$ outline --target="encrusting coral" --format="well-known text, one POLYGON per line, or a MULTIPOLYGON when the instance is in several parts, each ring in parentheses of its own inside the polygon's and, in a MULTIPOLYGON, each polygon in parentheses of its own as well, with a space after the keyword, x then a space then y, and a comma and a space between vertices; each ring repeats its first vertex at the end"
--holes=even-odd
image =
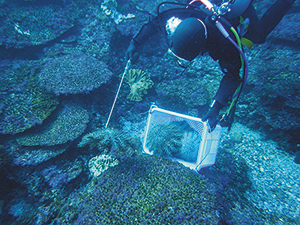
POLYGON ((147 89, 151 88, 152 87, 154 83, 153 82, 150 78, 150 75, 146 73, 141 70, 137 69, 130 69, 124 79, 127 84, 129 84, 130 88, 130 92, 127 98, 133 101, 142 101, 142 96, 145 94, 147 94, 147 89))

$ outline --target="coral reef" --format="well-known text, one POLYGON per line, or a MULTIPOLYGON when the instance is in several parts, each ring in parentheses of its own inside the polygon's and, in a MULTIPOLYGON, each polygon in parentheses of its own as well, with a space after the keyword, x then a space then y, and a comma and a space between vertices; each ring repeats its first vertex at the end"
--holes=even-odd
POLYGON ((70 182, 72 180, 76 178, 82 171, 82 161, 77 161, 73 162, 68 162, 61 166, 57 167, 56 165, 52 165, 42 171, 41 170, 41 174, 50 187, 54 188, 58 188, 63 186, 70 182))
POLYGON ((297 81, 299 78, 299 67, 297 63, 300 59, 300 55, 299 52, 292 49, 277 49, 269 43, 266 43, 248 53, 250 58, 249 63, 251 65, 248 85, 243 93, 237 113, 240 118, 240 121, 247 121, 249 125, 256 127, 261 127, 262 126, 271 130, 281 130, 300 129, 300 124, 299 120, 300 114, 300 100, 299 95, 300 85, 297 81), (294 59, 291 62, 290 57, 294 59))
POLYGON ((103 154, 94 157, 89 161, 88 165, 90 173, 95 177, 97 177, 105 171, 111 167, 118 165, 119 161, 116 159, 108 155, 103 154))
POLYGON ((35 66, 32 62, 28 61, 11 62, 7 61, 8 62, 2 62, 0 82, 1 80, 0 95, 0 133, 5 134, 14 134, 22 132, 31 127, 37 124, 41 124, 51 113, 55 109, 58 104, 58 99, 52 94, 48 92, 43 88, 39 87, 38 80, 35 70, 35 66))
POLYGON ((201 170, 200 173, 207 177, 210 183, 217 183, 216 188, 217 197, 221 208, 221 216, 227 221, 233 224, 245 224, 250 220, 257 224, 280 224, 284 223, 293 224, 298 224, 300 220, 299 213, 299 201, 300 191, 297 187, 299 180, 300 166, 293 163, 293 156, 285 151, 275 142, 271 140, 266 140, 266 134, 258 131, 252 130, 243 125, 235 122, 230 133, 224 131, 216 163, 214 166, 201 170), (236 133, 242 134, 242 138, 236 137, 236 133), (263 218, 257 216, 262 212, 263 218))
POLYGON ((108 82, 112 74, 107 67, 106 64, 96 59, 85 54, 78 52, 74 53, 65 55, 51 59, 47 59, 39 75, 40 85, 44 87, 57 95, 62 94, 75 94, 79 93, 88 92, 95 88, 101 87, 101 84, 108 82))
POLYGON ((126 97, 129 99, 133 101, 142 101, 142 96, 145 94, 147 94, 147 89, 151 88, 152 87, 154 83, 153 82, 150 78, 150 75, 138 69, 130 69, 124 78, 126 83, 130 85, 130 94, 126 97))
POLYGON ((102 224, 198 224, 204 223, 209 224, 217 224, 218 220, 215 210, 215 196, 210 192, 210 188, 206 183, 198 174, 174 162, 160 158, 141 155, 133 158, 129 158, 116 166, 110 168, 104 172, 80 191, 72 193, 59 208, 54 224, 64 224, 68 223, 85 224, 89 223, 102 224))
POLYGON ((174 80, 170 80, 164 81, 158 84, 155 88, 158 93, 159 93, 160 97, 163 97, 167 99, 173 99, 174 102, 179 101, 186 104, 187 108, 188 107, 202 106, 205 105, 211 100, 210 95, 205 85, 203 85, 203 80, 198 78, 194 78, 187 81, 186 78, 181 77, 179 78, 174 80), (181 85, 184 84, 186 85, 181 85))
POLYGON ((13 163, 16 165, 25 166, 35 166, 52 158, 54 158, 66 151, 66 150, 68 146, 66 145, 58 145, 56 146, 48 146, 28 147, 18 146, 16 149, 10 148, 9 155, 12 155, 13 159, 13 163))
POLYGON ((0 45, 5 45, 7 48, 12 47, 18 48, 22 48, 26 46, 31 46, 40 45, 50 41, 56 38, 72 27, 74 18, 72 17, 76 17, 76 13, 70 13, 69 10, 58 5, 46 5, 42 7, 26 6, 17 5, 13 2, 6 5, 6 15, 1 20, 2 24, 0 28, 0 33, 2 34, 0 38, 0 45))
POLYGON ((42 131, 36 133, 26 134, 16 139, 19 144, 23 146, 33 146, 42 145, 51 146, 56 145, 63 144, 71 140, 71 141, 75 139, 83 133, 86 128, 87 124, 89 120, 88 112, 80 106, 73 103, 66 103, 61 109, 56 119, 51 123, 48 126, 44 127, 42 131))

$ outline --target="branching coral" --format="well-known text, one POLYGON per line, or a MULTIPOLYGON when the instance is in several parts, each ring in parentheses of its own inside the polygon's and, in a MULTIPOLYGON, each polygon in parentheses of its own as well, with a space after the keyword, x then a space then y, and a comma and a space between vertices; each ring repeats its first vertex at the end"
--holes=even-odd
POLYGON ((150 78, 150 75, 138 69, 130 69, 125 77, 125 82, 129 84, 130 86, 130 94, 126 97, 129 99, 133 101, 142 101, 142 96, 145 94, 147 94, 147 89, 151 88, 152 87, 154 83, 153 82, 150 78))

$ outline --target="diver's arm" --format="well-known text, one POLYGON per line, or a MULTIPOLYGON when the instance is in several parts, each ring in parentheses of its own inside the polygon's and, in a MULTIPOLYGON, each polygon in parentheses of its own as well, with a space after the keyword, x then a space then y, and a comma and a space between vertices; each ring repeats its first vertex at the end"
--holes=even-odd
POLYGON ((126 59, 129 60, 134 60, 134 55, 137 50, 138 47, 143 44, 151 37, 155 35, 159 30, 159 22, 157 17, 150 19, 147 23, 142 26, 142 27, 132 39, 128 48, 126 52, 126 59))
POLYGON ((159 22, 157 17, 153 17, 155 18, 150 19, 147 23, 143 25, 136 35, 134 36, 132 40, 139 46, 143 44, 149 39, 153 36, 160 31, 159 26, 159 22))
POLYGON ((241 66, 239 61, 233 60, 231 61, 233 62, 228 62, 219 60, 219 64, 221 68, 224 75, 220 83, 219 89, 218 90, 214 98, 219 103, 224 106, 227 106, 229 101, 231 100, 236 90, 240 84, 241 84, 242 80, 239 75, 239 73, 241 66))

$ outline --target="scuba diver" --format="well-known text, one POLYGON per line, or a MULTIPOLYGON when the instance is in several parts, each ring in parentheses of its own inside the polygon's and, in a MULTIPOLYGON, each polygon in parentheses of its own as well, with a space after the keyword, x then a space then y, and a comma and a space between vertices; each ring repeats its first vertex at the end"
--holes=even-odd
POLYGON ((139 31, 132 39, 126 53, 127 59, 132 61, 138 47, 142 45, 151 37, 159 32, 163 32, 168 38, 170 46, 168 52, 177 58, 179 64, 183 67, 187 68, 198 55, 202 55, 207 52, 213 60, 217 60, 224 75, 208 112, 202 119, 203 121, 207 120, 210 126, 210 131, 213 131, 219 121, 221 126, 226 126, 230 128, 233 121, 233 117, 237 102, 243 88, 246 82, 248 70, 248 66, 246 58, 243 52, 241 44, 250 48, 255 44, 265 42, 267 36, 277 25, 293 4, 295 0, 278 0, 265 12, 263 16, 259 19, 252 3, 253 0, 232 0, 226 1, 216 0, 212 3, 207 0, 194 0, 188 4, 165 2, 160 4, 157 9, 157 15, 144 24, 139 31), (219 115, 221 108, 228 106, 227 112, 222 116, 219 115), (167 10, 160 10, 166 6, 167 10), (241 69, 243 73, 241 77, 240 73, 241 69))

